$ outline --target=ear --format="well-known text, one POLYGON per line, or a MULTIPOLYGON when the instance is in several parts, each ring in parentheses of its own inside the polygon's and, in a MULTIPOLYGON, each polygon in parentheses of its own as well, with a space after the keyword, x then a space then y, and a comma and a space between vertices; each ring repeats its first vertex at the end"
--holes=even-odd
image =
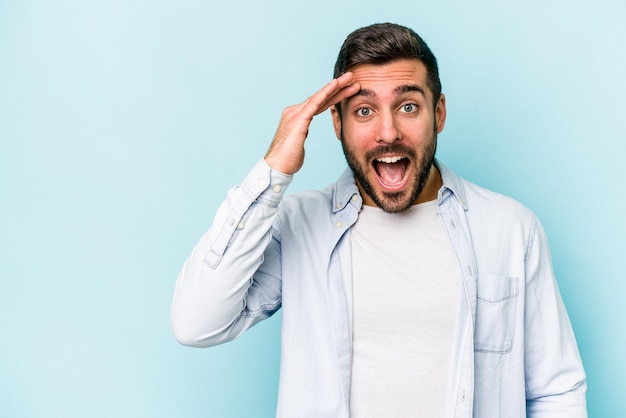
POLYGON ((444 128, 446 117, 446 103, 445 96, 441 93, 435 112, 435 119, 437 123, 437 133, 441 133, 444 128))
POLYGON ((340 106, 340 104, 336 104, 330 108, 332 120, 337 139, 341 140, 341 130, 342 126, 341 117, 338 110, 337 110, 336 106, 340 106))

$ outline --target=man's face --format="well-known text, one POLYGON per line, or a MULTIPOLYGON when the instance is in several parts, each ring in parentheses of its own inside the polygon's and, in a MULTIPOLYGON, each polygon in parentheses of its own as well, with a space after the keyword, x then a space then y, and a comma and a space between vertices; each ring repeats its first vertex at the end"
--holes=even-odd
POLYGON ((431 92, 426 83, 427 73, 425 66, 416 59, 404 59, 381 65, 362 64, 350 69, 354 76, 353 82, 360 84, 360 92, 341 103, 341 118, 336 109, 332 109, 333 122, 336 133, 341 142, 349 165, 353 172, 366 205, 377 206, 388 212, 398 212, 409 208, 412 204, 436 198, 437 189, 432 186, 440 180, 433 165, 437 136, 443 129, 446 114, 444 97, 438 98, 436 110, 431 92), (427 189, 429 193, 421 193, 427 189))

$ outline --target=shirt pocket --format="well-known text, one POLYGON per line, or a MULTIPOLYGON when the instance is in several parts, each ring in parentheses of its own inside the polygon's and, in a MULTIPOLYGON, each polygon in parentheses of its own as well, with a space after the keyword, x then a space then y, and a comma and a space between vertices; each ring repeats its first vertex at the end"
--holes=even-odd
POLYGON ((516 309, 519 293, 519 278, 503 275, 486 275, 478 279, 474 345, 476 352, 504 354, 509 352, 512 348, 513 339, 516 321, 516 309))

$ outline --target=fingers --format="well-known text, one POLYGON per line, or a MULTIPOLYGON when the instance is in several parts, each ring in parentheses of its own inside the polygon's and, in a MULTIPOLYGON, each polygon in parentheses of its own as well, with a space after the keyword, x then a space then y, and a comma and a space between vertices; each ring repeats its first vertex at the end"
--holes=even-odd
POLYGON ((351 84, 353 77, 352 73, 348 72, 337 78, 332 80, 316 93, 309 97, 306 101, 302 103, 302 112, 311 118, 323 112, 331 106, 355 94, 359 91, 359 83, 351 84))
POLYGON ((360 90, 360 86, 357 82, 353 84, 350 84, 343 88, 328 99, 320 108, 320 113, 340 102, 344 100, 357 94, 360 90))

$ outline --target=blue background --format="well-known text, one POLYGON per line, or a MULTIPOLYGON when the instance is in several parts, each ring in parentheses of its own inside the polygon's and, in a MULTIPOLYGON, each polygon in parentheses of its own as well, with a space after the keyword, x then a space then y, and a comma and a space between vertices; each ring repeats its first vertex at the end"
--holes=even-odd
MULTIPOLYGON (((276 405, 281 315, 264 322, 234 343, 202 351, 177 345, 169 329, 169 310, 176 274, 226 193, 266 151, 284 106, 303 100, 330 79, 336 54, 345 36, 355 28, 381 20, 407 24, 423 35, 438 57, 448 105, 448 122, 439 142, 439 158, 466 178, 521 200, 542 218, 552 247, 554 265, 588 373, 590 417, 620 417, 626 412, 625 239, 624 207, 626 92, 626 3, 617 0, 428 2, 412 1, 306 2, 286 1, 110 0, 105 2, 69 0, 0 0, 0 417, 271 417, 276 405)), ((314 121, 307 144, 307 158, 290 191, 321 187, 334 180, 345 164, 326 113, 314 121)))

